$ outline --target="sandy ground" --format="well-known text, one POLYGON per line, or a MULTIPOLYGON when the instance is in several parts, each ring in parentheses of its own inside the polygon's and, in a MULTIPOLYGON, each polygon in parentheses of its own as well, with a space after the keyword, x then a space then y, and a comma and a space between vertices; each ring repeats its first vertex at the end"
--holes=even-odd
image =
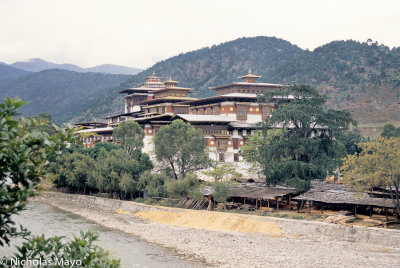
POLYGON ((87 204, 81 204, 51 200, 43 201, 58 208, 81 216, 104 226, 126 232, 146 241, 169 248, 175 252, 200 261, 214 267, 356 267, 400 267, 400 240, 398 248, 380 247, 375 245, 323 239, 308 239, 296 237, 289 237, 282 235, 279 227, 268 223, 263 226, 257 226, 250 221, 246 222, 243 218, 227 213, 213 214, 214 219, 196 216, 189 210, 184 217, 162 212, 139 212, 133 215, 128 211, 116 211, 106 208, 95 207, 87 204), (227 214, 220 218, 219 214, 227 214))

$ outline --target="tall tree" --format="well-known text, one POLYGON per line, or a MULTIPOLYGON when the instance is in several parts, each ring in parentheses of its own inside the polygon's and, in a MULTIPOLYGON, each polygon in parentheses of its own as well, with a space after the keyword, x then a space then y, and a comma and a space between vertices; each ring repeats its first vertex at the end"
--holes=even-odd
POLYGON ((323 179, 339 167, 341 160, 346 154, 346 149, 340 141, 344 131, 348 130, 351 123, 355 124, 349 112, 343 111, 325 110, 324 105, 327 99, 325 96, 321 96, 315 89, 308 85, 292 85, 280 90, 265 93, 258 101, 263 102, 275 102, 279 106, 263 124, 263 134, 265 138, 271 135, 273 129, 280 128, 284 131, 279 136, 275 136, 273 142, 266 142, 259 147, 264 174, 268 183, 283 183, 300 188, 309 188, 311 179, 323 179))
POLYGON ((120 143, 127 153, 130 154, 134 151, 142 148, 144 144, 143 145, 144 132, 143 130, 138 123, 131 120, 129 120, 122 123, 116 128, 113 131, 113 137, 114 141, 120 143))
POLYGON ((44 132, 38 131, 43 124, 33 119, 15 118, 19 116, 17 109, 26 103, 17 98, 11 99, 7 98, 0 105, 0 213, 0 245, 9 244, 10 240, 9 238, 20 234, 17 230, 11 216, 24 209, 28 198, 34 196, 38 184, 45 173, 45 169, 50 159, 61 153, 66 146, 68 141, 72 141, 73 133, 71 129, 63 129, 57 128, 55 134, 51 136, 44 132))
POLYGON ((201 130, 198 130, 188 123, 183 122, 183 121, 179 119, 173 121, 170 125, 162 127, 156 134, 154 138, 155 152, 158 161, 166 167, 170 168, 175 179, 184 178, 187 173, 193 172, 206 167, 207 162, 205 150, 206 148, 204 135, 201 130))
POLYGON ((381 134, 382 137, 390 138, 391 137, 400 137, 400 127, 397 127, 397 128, 391 124, 385 124, 383 130, 381 134))
POLYGON ((357 190, 363 191, 371 189, 373 187, 386 187, 390 189, 390 194, 397 211, 397 216, 399 219, 400 209, 400 138, 383 138, 381 137, 376 140, 369 142, 360 143, 361 153, 354 155, 348 155, 345 159, 342 169, 344 174, 345 181, 357 190))

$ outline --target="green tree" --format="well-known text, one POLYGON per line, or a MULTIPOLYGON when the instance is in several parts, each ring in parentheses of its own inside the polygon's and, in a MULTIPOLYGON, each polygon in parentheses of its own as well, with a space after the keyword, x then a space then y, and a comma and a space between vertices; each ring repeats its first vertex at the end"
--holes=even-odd
POLYGON ((236 171, 236 168, 232 165, 228 164, 224 164, 220 165, 219 164, 215 166, 210 170, 204 171, 202 172, 203 174, 208 176, 213 177, 215 182, 222 181, 227 178, 232 178, 238 180, 242 177, 242 174, 236 171))
MULTIPOLYGON (((22 246, 17 247, 18 251, 14 256, 20 260, 41 261, 52 261, 54 265, 49 265, 45 267, 60 267, 55 264, 57 260, 64 260, 66 265, 73 267, 96 267, 113 268, 120 267, 120 261, 116 259, 112 259, 108 251, 106 251, 94 244, 98 239, 97 235, 91 232, 85 233, 81 232, 80 237, 75 237, 71 240, 67 240, 63 237, 57 237, 46 238, 44 235, 32 237, 27 241, 23 242, 22 246)), ((7 266, 12 267, 11 261, 8 261, 7 266)))
POLYGON ((124 173, 121 175, 121 179, 118 186, 122 194, 124 200, 128 194, 132 197, 130 198, 133 199, 133 195, 136 191, 137 193, 137 181, 133 179, 132 178, 128 173, 124 173))
POLYGON ((192 174, 188 174, 184 179, 178 180, 168 180, 165 184, 165 188, 168 196, 174 198, 180 198, 184 196, 189 196, 190 193, 200 185, 200 183, 196 175, 192 174))
POLYGON ((400 137, 400 127, 397 128, 395 127, 391 124, 385 124, 383 130, 383 132, 381 134, 382 137, 390 138, 391 137, 400 137))
POLYGON ((264 136, 263 130, 256 130, 253 135, 249 136, 247 141, 245 145, 240 148, 240 153, 245 161, 251 164, 251 170, 256 170, 258 174, 262 174, 266 170, 272 170, 273 166, 277 166, 276 160, 278 159, 273 158, 273 149, 265 150, 266 146, 274 146, 275 144, 279 144, 284 133, 284 129, 270 129, 267 136, 264 136))
POLYGON ((213 196, 215 201, 219 203, 223 203, 224 207, 225 210, 226 208, 226 202, 229 197, 230 197, 231 191, 231 183, 227 182, 216 182, 214 185, 214 191, 213 196))
POLYGON ((369 142, 364 142, 359 144, 361 151, 359 154, 349 155, 344 159, 342 170, 344 174, 344 178, 345 182, 355 189, 361 191, 369 190, 373 187, 381 187, 390 189, 390 194, 397 212, 398 220, 400 213, 400 138, 383 138, 381 137, 376 140, 369 142))
POLYGON ((138 183, 138 189, 144 193, 145 191, 148 197, 166 197, 165 182, 169 179, 167 175, 161 174, 156 174, 152 173, 149 171, 145 171, 140 177, 138 183))
POLYGON ((342 144, 343 143, 346 148, 347 154, 351 154, 352 155, 356 153, 359 153, 361 149, 359 148, 358 143, 365 141, 365 138, 362 137, 359 130, 357 129, 353 129, 353 130, 345 132, 341 139, 342 144))
POLYGON ((293 85, 277 91, 267 92, 258 100, 262 102, 274 102, 279 106, 266 121, 263 125, 263 136, 268 137, 273 129, 280 128, 284 130, 282 136, 276 138, 275 142, 265 143, 259 147, 263 169, 267 182, 275 184, 282 183, 304 189, 310 187, 310 179, 324 179, 335 171, 341 165, 341 160, 346 154, 346 149, 340 141, 344 131, 348 130, 350 125, 355 123, 349 112, 343 111, 325 110, 324 105, 327 99, 325 96, 321 96, 315 89, 307 85, 293 85))
POLYGON ((187 173, 194 172, 207 166, 208 160, 207 162, 205 150, 206 148, 204 136, 201 130, 198 130, 188 123, 186 123, 181 120, 174 120, 170 125, 162 127, 156 134, 154 138, 155 152, 157 160, 165 167, 169 167, 170 168, 175 179, 183 179, 187 173))
POLYGON ((48 133, 38 131, 41 123, 33 119, 15 118, 18 116, 17 109, 26 104, 17 98, 12 99, 6 98, 0 105, 0 209, 0 246, 10 243, 10 237, 22 234, 16 228, 14 223, 11 217, 25 208, 28 198, 35 195, 37 186, 41 179, 45 174, 45 169, 48 164, 49 160, 60 154, 67 145, 67 141, 71 141, 73 136, 73 132, 70 128, 65 130, 57 127, 55 134, 50 136, 48 133))
POLYGON ((113 140, 121 144, 124 149, 129 154, 136 150, 140 150, 143 146, 144 131, 143 130, 138 123, 131 120, 127 120, 119 125, 118 127, 113 130, 113 140))

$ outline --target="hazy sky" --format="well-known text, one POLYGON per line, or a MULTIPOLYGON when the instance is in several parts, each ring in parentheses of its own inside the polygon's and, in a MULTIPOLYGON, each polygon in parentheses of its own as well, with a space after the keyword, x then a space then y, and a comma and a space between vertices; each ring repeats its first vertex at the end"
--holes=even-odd
POLYGON ((264 0, 145 0, 111 0, 107 1, 95 0, 0 0, 0 60, 9 63, 37 57, 58 63, 72 63, 85 67, 106 63, 110 63, 142 68, 149 67, 158 61, 182 53, 242 37, 265 36, 275 36, 286 40, 303 48, 313 49, 330 41, 351 39, 364 42, 369 38, 389 46, 400 46, 400 0, 385 1, 353 0, 301 0, 264 0))

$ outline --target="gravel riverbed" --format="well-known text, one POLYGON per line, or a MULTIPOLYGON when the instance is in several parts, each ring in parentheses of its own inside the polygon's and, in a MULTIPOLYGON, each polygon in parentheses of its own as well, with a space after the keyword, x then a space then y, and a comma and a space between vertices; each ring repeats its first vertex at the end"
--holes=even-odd
POLYGON ((384 247, 372 244, 341 241, 323 238, 309 238, 281 235, 227 231, 217 231, 174 226, 155 222, 135 216, 130 213, 119 213, 112 209, 94 204, 86 204, 48 198, 42 197, 35 201, 44 202, 63 210, 83 217, 106 227, 116 229, 135 236, 145 241, 166 247, 187 258, 197 260, 211 267, 341 267, 400 267, 400 240, 399 247, 384 247))

